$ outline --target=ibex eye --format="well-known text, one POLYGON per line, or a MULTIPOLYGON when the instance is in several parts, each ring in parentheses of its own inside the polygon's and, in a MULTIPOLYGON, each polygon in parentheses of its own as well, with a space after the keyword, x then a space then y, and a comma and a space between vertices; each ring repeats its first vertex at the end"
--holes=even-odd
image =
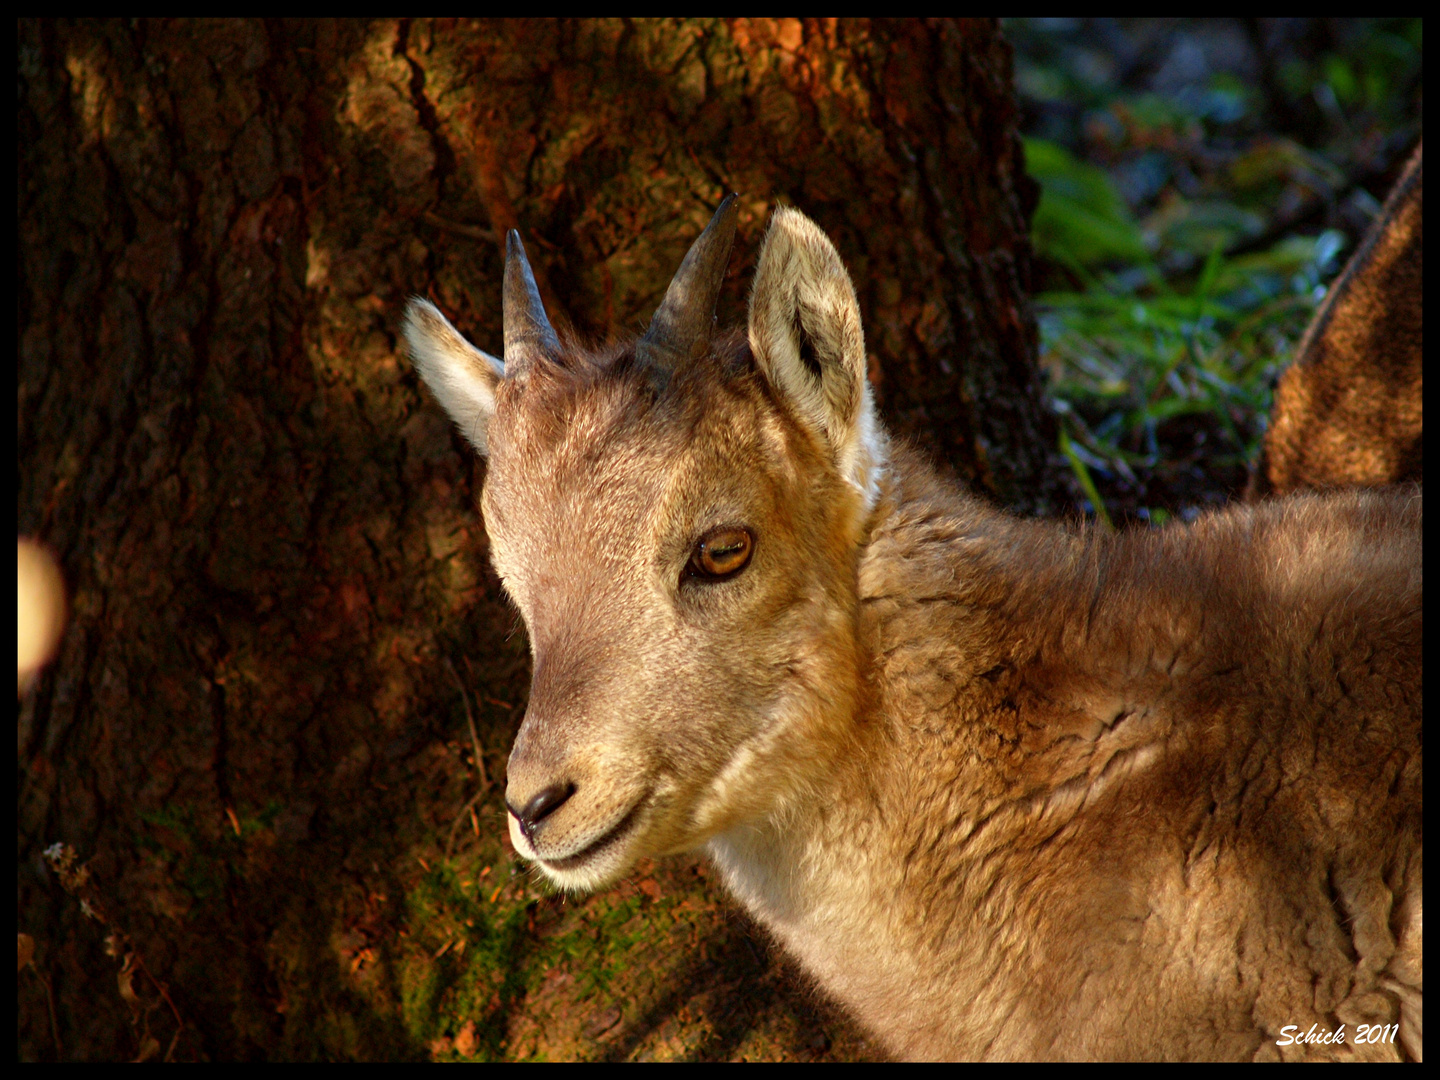
POLYGON ((697 543, 687 567, 687 575, 711 581, 728 579, 741 571, 749 562, 754 546, 753 537, 747 529, 734 526, 724 526, 712 530, 704 535, 697 543))

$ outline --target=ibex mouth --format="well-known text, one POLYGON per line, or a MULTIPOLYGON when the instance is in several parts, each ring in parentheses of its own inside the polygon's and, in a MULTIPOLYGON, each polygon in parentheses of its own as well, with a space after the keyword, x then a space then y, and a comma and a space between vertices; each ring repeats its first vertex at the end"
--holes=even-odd
POLYGON ((537 854, 537 860, 547 869, 561 871, 577 869, 620 841, 634 827, 645 800, 641 799, 628 811, 614 827, 594 841, 574 854, 556 859, 550 858, 537 854))

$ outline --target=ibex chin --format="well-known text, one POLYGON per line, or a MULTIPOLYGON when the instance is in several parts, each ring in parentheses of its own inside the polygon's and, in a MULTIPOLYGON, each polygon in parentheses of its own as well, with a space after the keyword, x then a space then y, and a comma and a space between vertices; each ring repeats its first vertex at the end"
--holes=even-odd
POLYGON ((872 404, 857 296, 832 242, 799 211, 777 209, 757 263, 746 335, 711 336, 738 212, 732 195, 691 248, 643 338, 595 353, 572 348, 551 329, 518 235, 510 232, 504 276, 504 362, 471 346, 429 302, 412 302, 404 332, 422 378, 489 467, 481 501, 495 567, 529 631, 534 671, 528 709, 510 756, 506 796, 512 844, 562 890, 592 890, 621 878, 638 858, 704 848, 739 901, 896 1056, 920 1058, 1243 1058, 1420 1056, 1422 1003, 1421 494, 1419 488, 1294 497, 1219 511, 1188 525, 1115 534, 1011 517, 943 481, 913 452, 890 445, 872 404))

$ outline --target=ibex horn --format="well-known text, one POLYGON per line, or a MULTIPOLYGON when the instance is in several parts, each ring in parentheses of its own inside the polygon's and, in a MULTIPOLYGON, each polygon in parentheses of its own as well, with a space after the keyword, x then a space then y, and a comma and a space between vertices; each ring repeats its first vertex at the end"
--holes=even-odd
POLYGON ((503 285, 503 325, 504 357, 507 375, 512 377, 525 371, 540 357, 555 360, 560 350, 558 338, 546 314, 523 244, 517 231, 512 229, 507 234, 507 249, 503 285))
POLYGON ((672 281, 646 332, 636 345, 636 357, 654 369, 667 373, 702 354, 708 346, 713 328, 717 299, 727 268, 738 216, 737 194, 730 194, 723 201, 709 224, 692 245, 672 281))

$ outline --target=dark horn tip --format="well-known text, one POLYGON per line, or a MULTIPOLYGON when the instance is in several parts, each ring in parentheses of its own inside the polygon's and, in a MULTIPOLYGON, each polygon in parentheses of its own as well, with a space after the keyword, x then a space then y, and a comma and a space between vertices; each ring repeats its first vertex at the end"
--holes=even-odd
POLYGON ((724 198, 706 227, 692 244, 670 284, 645 333, 636 345, 636 356, 657 372, 669 372, 679 364, 698 358, 706 349, 714 331, 716 302, 726 274, 738 217, 738 193, 732 192, 724 198))

